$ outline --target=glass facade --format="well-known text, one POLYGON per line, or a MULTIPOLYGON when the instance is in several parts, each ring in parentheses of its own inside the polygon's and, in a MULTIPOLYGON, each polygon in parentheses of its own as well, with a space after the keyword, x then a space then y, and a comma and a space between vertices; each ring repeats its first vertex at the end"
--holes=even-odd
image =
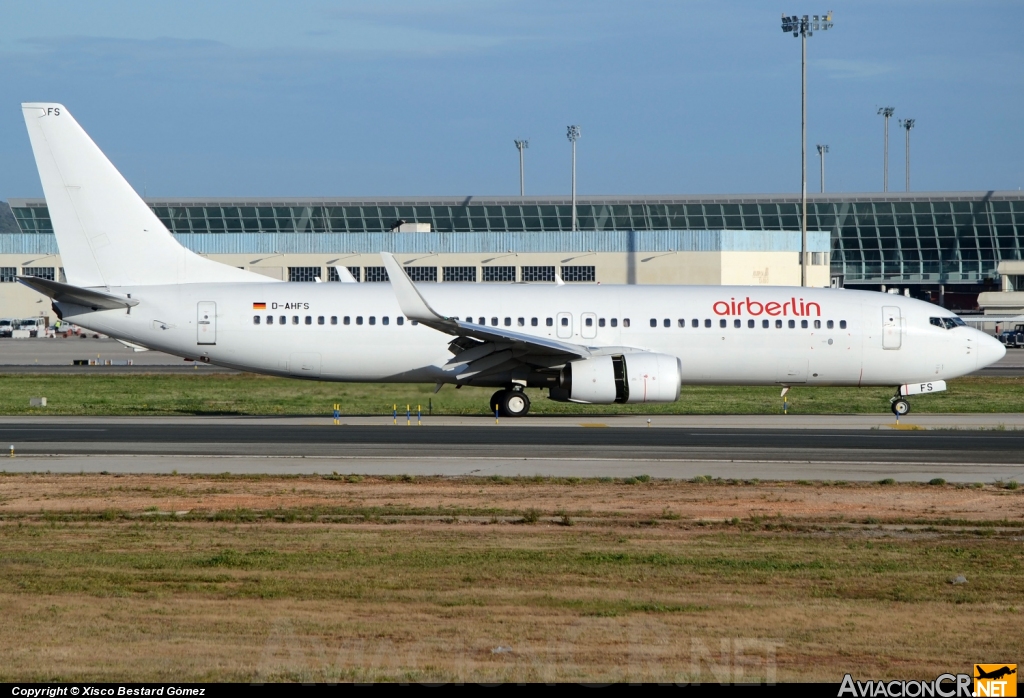
MULTIPOLYGON (((1024 233, 1024 194, 1017 192, 984 192, 978 193, 866 194, 818 194, 808 197, 808 230, 830 231, 832 274, 842 276, 846 283, 983 283, 994 278, 998 261, 1022 259, 1021 238, 1024 233)), ((440 198, 427 200, 327 201, 227 201, 149 202, 157 216, 174 233, 211 234, 248 233, 387 233, 398 220, 429 223, 434 232, 562 232, 571 230, 571 205, 566 198, 440 198)), ((746 195, 697 197, 580 197, 577 209, 580 230, 800 230, 799 197, 746 195)), ((53 233, 46 207, 42 200, 13 201, 12 208, 22 232, 53 233)))

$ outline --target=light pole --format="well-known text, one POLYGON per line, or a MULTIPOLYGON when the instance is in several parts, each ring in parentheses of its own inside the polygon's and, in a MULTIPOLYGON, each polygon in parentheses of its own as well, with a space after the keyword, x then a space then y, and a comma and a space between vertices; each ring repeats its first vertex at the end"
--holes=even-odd
POLYGON ((877 114, 884 116, 884 162, 883 185, 883 191, 888 193, 888 147, 889 143, 888 136, 888 126, 889 118, 894 114, 894 107, 882 107, 878 109, 877 114))
POLYGON ((906 133, 905 146, 905 160, 906 164, 905 169, 906 182, 905 186, 908 193, 910 190, 910 132, 916 123, 916 119, 901 119, 899 122, 900 126, 904 128, 906 133))
POLYGON ((818 144, 816 147, 820 157, 820 192, 825 193, 825 156, 829 151, 829 145, 818 144))
POLYGON ((567 127, 567 137, 572 145, 572 225, 572 231, 577 231, 576 195, 576 142, 581 134, 579 125, 571 125, 567 127))
POLYGON ((513 140, 519 152, 520 180, 520 195, 522 198, 525 194, 524 191, 524 149, 529 147, 529 140, 513 140))
POLYGON ((792 32, 793 36, 801 38, 801 176, 802 180, 801 199, 801 256, 800 260, 801 276, 801 286, 806 286, 807 238, 806 131, 806 38, 813 35, 813 31, 820 30, 825 31, 833 26, 831 9, 827 14, 799 17, 782 15, 782 30, 787 33, 792 32))

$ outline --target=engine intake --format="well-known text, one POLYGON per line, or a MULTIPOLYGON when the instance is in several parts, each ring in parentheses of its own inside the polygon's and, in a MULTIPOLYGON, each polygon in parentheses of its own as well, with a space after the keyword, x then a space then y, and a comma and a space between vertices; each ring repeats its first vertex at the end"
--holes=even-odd
POLYGON ((562 368, 559 378, 559 386, 570 401, 591 404, 673 402, 679 399, 681 384, 681 361, 676 357, 662 354, 639 352, 620 355, 602 356, 570 362, 562 368))

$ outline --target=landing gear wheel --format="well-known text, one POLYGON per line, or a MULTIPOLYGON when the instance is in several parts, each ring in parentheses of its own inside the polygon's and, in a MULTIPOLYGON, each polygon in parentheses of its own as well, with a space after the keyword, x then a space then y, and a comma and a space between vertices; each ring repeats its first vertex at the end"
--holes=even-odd
POLYGON ((501 397, 500 410, 501 414, 507 417, 520 417, 524 416, 529 412, 530 406, 530 401, 526 393, 520 390, 511 390, 502 392, 501 397))
POLYGON ((897 417, 905 415, 910 412, 910 405, 908 401, 902 398, 897 398, 892 402, 891 407, 892 411, 897 417))
POLYGON ((501 410, 503 400, 505 396, 506 390, 499 390, 492 395, 489 402, 490 408, 490 412, 493 413, 501 410))

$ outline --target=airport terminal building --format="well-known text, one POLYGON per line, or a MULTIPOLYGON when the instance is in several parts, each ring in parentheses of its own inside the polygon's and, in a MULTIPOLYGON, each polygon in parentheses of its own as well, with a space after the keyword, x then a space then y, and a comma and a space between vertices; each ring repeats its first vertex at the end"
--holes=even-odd
MULTIPOLYGON (((277 279, 296 281, 336 280, 335 266, 345 266, 360 283, 386 281, 378 251, 394 251, 418 283, 554 283, 556 274, 567 283, 753 284, 798 285, 800 281, 800 204, 798 195, 730 195, 726 196, 582 196, 577 199, 578 231, 572 231, 572 206, 568 197, 453 197, 326 199, 147 199, 147 203, 180 242, 197 253, 277 279)), ((1024 192, 818 194, 808 195, 808 284, 815 286, 840 286, 904 293, 962 311, 977 310, 979 302, 1000 312, 1024 306, 1024 267, 1021 238, 1024 233, 1024 192)), ((10 199, 19 231, 0 235, 0 316, 27 317, 52 314, 42 297, 13 281, 16 275, 37 275, 60 280, 62 266, 44 199, 10 199)))

